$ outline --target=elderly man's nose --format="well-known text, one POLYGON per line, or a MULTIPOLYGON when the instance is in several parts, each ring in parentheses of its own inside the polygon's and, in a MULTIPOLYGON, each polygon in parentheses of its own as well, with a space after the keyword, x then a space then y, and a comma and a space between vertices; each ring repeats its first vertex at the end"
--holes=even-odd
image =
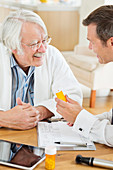
POLYGON ((39 49, 38 48, 38 52, 44 52, 42 53, 46 52, 47 47, 42 43, 39 49))

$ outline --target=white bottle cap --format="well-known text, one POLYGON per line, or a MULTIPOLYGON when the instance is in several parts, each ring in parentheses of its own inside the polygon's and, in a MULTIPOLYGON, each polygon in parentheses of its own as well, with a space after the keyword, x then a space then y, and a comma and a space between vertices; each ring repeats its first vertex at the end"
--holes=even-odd
POLYGON ((53 145, 49 145, 51 146, 46 146, 45 149, 45 154, 53 155, 56 154, 56 147, 53 145))

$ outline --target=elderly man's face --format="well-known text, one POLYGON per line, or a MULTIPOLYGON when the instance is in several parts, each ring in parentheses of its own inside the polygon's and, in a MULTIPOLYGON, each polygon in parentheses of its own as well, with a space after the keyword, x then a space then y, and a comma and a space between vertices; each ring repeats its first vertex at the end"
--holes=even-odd
POLYGON ((48 46, 42 43, 46 36, 43 29, 37 24, 26 22, 25 22, 22 27, 21 33, 22 41, 21 39, 22 50, 23 48, 23 53, 22 55, 18 55, 18 53, 14 54, 16 60, 19 65, 24 71, 28 69, 29 66, 33 66, 38 67, 42 65, 43 63, 43 61, 47 47, 48 46), (38 49, 38 45, 34 47, 30 46, 36 43, 37 42, 41 43, 40 47, 38 49))
POLYGON ((88 27, 87 39, 89 40, 89 48, 93 50, 97 55, 97 57, 98 59, 101 64, 107 63, 113 61, 113 52, 112 39, 110 39, 107 41, 107 45, 106 46, 102 44, 102 41, 97 37, 96 30, 96 25, 94 24, 90 24, 88 27))

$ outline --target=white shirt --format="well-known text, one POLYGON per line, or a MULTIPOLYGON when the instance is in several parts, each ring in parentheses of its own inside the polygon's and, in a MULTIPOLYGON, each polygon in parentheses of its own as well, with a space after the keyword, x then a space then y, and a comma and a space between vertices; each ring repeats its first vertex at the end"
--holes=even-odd
POLYGON ((85 137, 86 137, 95 142, 101 143, 113 147, 113 125, 111 125, 112 117, 112 108, 109 112, 105 112, 101 114, 94 116, 96 115, 93 115, 84 109, 78 114, 78 115, 73 126, 73 130, 85 137))

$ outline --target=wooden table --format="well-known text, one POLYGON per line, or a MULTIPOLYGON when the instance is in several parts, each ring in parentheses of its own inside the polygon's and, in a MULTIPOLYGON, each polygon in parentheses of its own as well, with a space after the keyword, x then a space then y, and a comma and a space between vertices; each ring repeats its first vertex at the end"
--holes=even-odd
MULTIPOLYGON (((96 151, 57 151, 56 160, 56 165, 55 170, 73 170, 77 169, 77 170, 81 169, 85 170, 86 168, 88 170, 93 169, 98 170, 101 168, 87 166, 83 165, 79 165, 75 163, 75 159, 78 154, 81 154, 82 156, 86 156, 99 158, 108 160, 112 160, 113 162, 113 148, 108 147, 104 145, 98 144, 96 144, 96 151)), ((20 143, 24 143, 25 144, 37 146, 37 135, 36 128, 29 130, 24 131, 20 131, 3 128, 1 128, 0 131, 0 139, 16 142, 20 143)), ((45 168, 45 162, 43 161, 42 163, 35 168, 35 170, 44 170, 45 168)), ((0 165, 0 170, 12 170, 17 168, 13 168, 0 165)))

